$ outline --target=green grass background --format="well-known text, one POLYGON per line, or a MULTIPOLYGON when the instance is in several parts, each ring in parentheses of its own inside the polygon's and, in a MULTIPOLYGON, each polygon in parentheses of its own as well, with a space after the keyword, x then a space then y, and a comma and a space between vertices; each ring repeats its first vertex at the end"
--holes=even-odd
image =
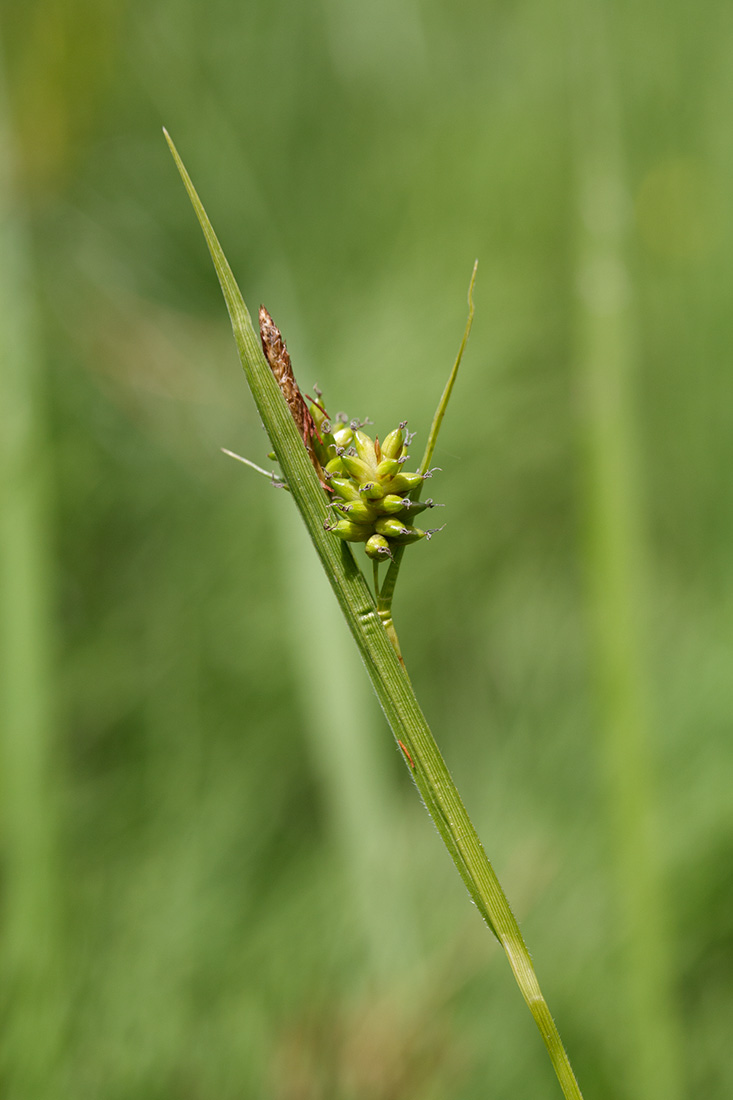
POLYGON ((560 1094, 538 1037, 498 947, 482 926, 414 793, 287 496, 219 453, 223 445, 262 463, 269 448, 248 395, 209 258, 160 131, 171 130, 252 310, 263 300, 286 335, 301 386, 321 385, 331 409, 371 418, 381 436, 406 417, 420 449, 461 335, 471 263, 480 258, 473 334, 441 437, 430 494, 445 504, 441 536, 408 551, 394 611, 416 691, 517 914, 586 1097, 601 1100, 731 1096, 730 1013, 733 973, 732 658, 733 561, 731 349, 733 345, 733 16, 723 1, 541 4, 538 0, 330 0, 299 4, 289 0, 4 0, 2 11, 0 347, 2 770, 2 1095, 11 1100, 241 1100, 519 1100, 560 1094))

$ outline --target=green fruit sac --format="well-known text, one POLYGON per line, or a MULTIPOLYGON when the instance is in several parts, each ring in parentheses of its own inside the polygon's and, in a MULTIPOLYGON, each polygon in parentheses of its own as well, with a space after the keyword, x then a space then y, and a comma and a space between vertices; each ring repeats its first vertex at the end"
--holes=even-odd
POLYGON ((373 524, 378 514, 374 507, 367 502, 360 500, 346 502, 342 505, 335 503, 336 510, 340 513, 344 515, 353 522, 363 524, 373 524))
POLYGON ((418 528, 407 525, 396 517, 389 516, 387 517, 381 517, 375 521, 374 527, 377 533, 400 543, 405 544, 416 541, 425 537, 426 533, 418 528))
POLYGON ((402 502, 403 507, 398 514, 401 518, 406 519, 412 516, 418 515, 427 509, 434 507, 434 503, 432 499, 425 501, 414 501, 407 497, 403 497, 402 502))
POLYGON ((336 456, 328 461, 324 469, 327 475, 332 475, 343 478, 347 475, 347 471, 343 463, 342 456, 336 456))
POLYGON ((328 483, 335 493, 346 501, 362 500, 359 490, 350 479, 341 477, 333 476, 328 479, 328 483))
POLYGON ((312 437, 311 444, 321 466, 325 468, 329 461, 334 457, 335 443, 332 436, 326 433, 319 438, 317 434, 312 437))
POLYGON ((374 481, 370 481, 363 484, 359 487, 359 493, 364 499, 372 501, 379 501, 384 495, 384 487, 379 483, 374 481))
POLYGON ((318 431, 321 432, 324 424, 327 425, 326 430, 330 429, 328 422, 329 419, 323 408, 318 404, 311 402, 309 406, 309 412, 318 431))
POLYGON ((399 459, 402 455, 405 439, 404 425, 401 425, 388 434, 381 445, 381 450, 383 458, 388 459, 399 459))
POLYGON ((383 458, 376 468, 376 478, 383 483, 388 481, 398 474, 401 468, 401 459, 383 458))
POLYGON ((374 468, 370 466, 362 459, 352 455, 344 454, 340 456, 340 461, 348 474, 353 479, 360 485, 364 484, 374 479, 374 468))
POLYGON ((410 492, 422 484, 424 479, 423 475, 417 472, 412 473, 408 473, 400 471, 393 477, 386 481, 384 486, 386 494, 403 493, 410 492))
POLYGON ((366 554, 373 560, 379 561, 392 557, 392 552, 387 538, 379 534, 373 534, 367 541, 365 547, 366 554))
POLYGON ((352 542, 366 542, 372 534, 372 527, 357 523, 345 518, 341 518, 334 524, 324 524, 325 527, 338 537, 345 541, 352 542))
POLYGON ((373 440, 361 430, 357 430, 354 434, 353 442, 358 456, 370 469, 373 473, 377 463, 375 445, 373 440))
POLYGON ((352 444, 354 439, 354 432, 351 427, 344 425, 333 432, 334 441, 338 447, 344 449, 352 444))
POLYGON ((380 511, 384 514, 395 515, 402 519, 406 519, 411 516, 419 514, 426 509, 434 506, 432 500, 424 501, 413 501, 409 497, 396 494, 386 494, 379 503, 380 511))
POLYGON ((379 502, 380 511, 384 514, 389 515, 396 515, 405 511, 405 506, 409 499, 396 494, 386 494, 379 502))

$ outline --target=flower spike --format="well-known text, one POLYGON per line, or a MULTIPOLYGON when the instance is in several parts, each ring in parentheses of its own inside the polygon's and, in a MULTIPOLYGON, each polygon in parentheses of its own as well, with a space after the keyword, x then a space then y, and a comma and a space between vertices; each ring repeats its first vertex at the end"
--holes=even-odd
MULTIPOLYGON (((334 535, 348 542, 364 541, 366 553, 376 564, 387 559, 394 561, 394 550, 432 536, 433 529, 426 531, 412 525, 412 517, 435 505, 432 499, 421 503, 409 496, 435 471, 417 472, 404 471, 407 441, 406 420, 385 436, 381 444, 367 435, 357 421, 352 421, 353 445, 347 451, 336 445, 334 456, 325 467, 330 489, 333 495, 330 505, 338 518, 337 522, 329 523, 328 528, 334 535)), ((315 423, 319 424, 318 412, 312 405, 310 411, 315 423)), ((325 411, 320 405, 320 415, 325 424, 325 411)))

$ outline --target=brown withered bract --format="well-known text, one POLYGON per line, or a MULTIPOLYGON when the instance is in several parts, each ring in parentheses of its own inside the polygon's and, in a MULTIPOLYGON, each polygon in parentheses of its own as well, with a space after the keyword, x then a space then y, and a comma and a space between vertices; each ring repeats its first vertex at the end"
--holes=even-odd
POLYGON ((260 306, 259 315, 259 322, 261 341, 265 357, 281 390, 316 471, 322 480, 322 470, 313 449, 312 440, 316 432, 316 427, 307 405, 299 389, 293 371, 289 354, 282 336, 265 306, 260 306))

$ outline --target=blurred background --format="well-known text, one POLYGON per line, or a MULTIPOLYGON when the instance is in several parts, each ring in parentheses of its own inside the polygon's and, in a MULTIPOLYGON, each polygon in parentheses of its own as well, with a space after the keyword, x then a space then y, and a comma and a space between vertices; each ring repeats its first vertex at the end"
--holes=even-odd
POLYGON ((264 301, 285 334, 302 388, 320 384, 331 410, 371 419, 380 436, 408 418, 417 459, 464 327, 470 267, 479 256, 475 326, 440 441, 430 495, 445 504, 441 535, 408 551, 394 607, 416 692, 518 916, 586 1098, 612 1100, 731 1096, 729 1029, 733 983, 732 646, 733 560, 731 351, 733 347, 733 12, 722 0, 625 3, 449 0, 267 0, 3 0, 0 110, 0 607, 2 842, 2 1094, 10 1099, 145 1100, 460 1100, 558 1097, 550 1063, 499 948, 476 914, 413 789, 287 495, 219 452, 226 446, 266 466, 269 447, 246 388, 206 246, 160 132, 170 129, 253 311, 264 301))

